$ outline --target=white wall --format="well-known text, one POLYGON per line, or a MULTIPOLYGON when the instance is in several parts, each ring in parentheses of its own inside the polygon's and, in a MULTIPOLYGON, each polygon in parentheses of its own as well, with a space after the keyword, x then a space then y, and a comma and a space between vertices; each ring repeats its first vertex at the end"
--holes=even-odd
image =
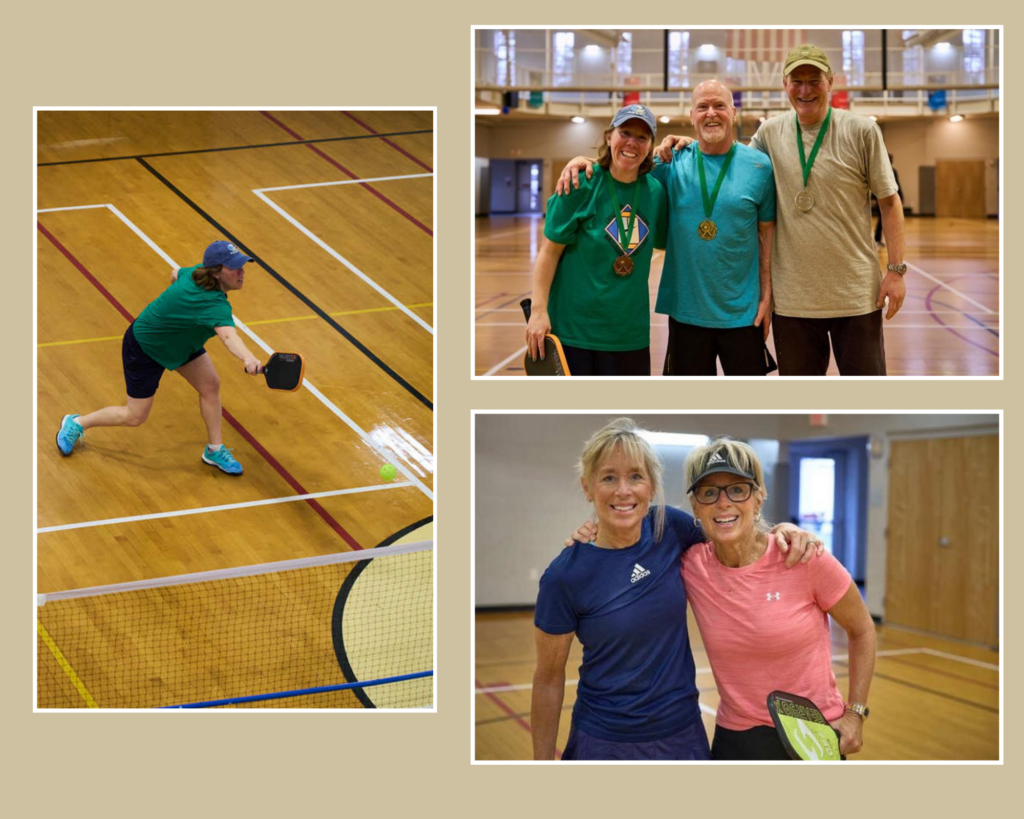
MULTIPOLYGON (((558 553, 563 539, 590 514, 574 469, 585 439, 615 416, 611 415, 476 415, 475 601, 477 606, 533 605, 540 575, 558 553)), ((775 498, 775 519, 785 517, 788 471, 788 442, 810 438, 869 435, 880 455, 871 459, 869 467, 866 594, 869 610, 876 616, 884 616, 889 441, 896 437, 918 434, 937 437, 997 431, 998 415, 943 414, 827 415, 827 427, 812 427, 806 414, 660 414, 630 416, 650 430, 780 440, 779 459, 771 471, 778 480, 767 480, 770 498, 775 498)), ((666 501, 682 506, 682 462, 670 454, 662 455, 666 465, 666 501)))

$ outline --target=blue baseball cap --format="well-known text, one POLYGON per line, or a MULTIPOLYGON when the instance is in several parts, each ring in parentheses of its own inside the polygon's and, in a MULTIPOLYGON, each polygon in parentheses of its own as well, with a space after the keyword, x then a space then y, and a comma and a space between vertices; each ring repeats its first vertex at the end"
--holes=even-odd
POLYGON ((638 119, 644 122, 650 130, 652 135, 652 140, 656 138, 656 121, 652 112, 647 107, 637 104, 622 107, 615 115, 611 123, 611 127, 617 127, 631 119, 638 119))
POLYGON ((208 246, 204 253, 203 260, 204 267, 209 267, 217 265, 222 265, 232 269, 239 269, 247 262, 251 262, 255 260, 240 251, 236 245, 227 241, 221 240, 215 242, 208 246))

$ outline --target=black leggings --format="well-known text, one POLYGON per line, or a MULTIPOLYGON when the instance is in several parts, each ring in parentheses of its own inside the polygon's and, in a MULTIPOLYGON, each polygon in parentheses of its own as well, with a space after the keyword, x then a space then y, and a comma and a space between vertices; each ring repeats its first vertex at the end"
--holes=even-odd
POLYGON ((628 351, 601 351, 574 347, 563 344, 563 349, 571 375, 624 376, 636 375, 643 376, 651 375, 649 346, 641 349, 628 351))
POLYGON ((787 760, 791 759, 774 727, 760 726, 741 731, 732 730, 716 725, 711 751, 712 760, 787 760))

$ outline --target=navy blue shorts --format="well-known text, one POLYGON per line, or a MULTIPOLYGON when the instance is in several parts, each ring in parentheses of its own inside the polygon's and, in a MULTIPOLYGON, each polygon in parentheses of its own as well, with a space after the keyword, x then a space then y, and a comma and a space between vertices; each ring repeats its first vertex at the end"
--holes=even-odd
MULTIPOLYGON (((127 329, 123 337, 122 350, 122 357, 127 396, 138 399, 152 398, 156 391, 165 368, 145 353, 135 337, 132 324, 127 329)), ((187 359, 186 364, 206 353, 205 348, 201 348, 187 359)))
POLYGON ((562 756, 562 760, 710 760, 710 751, 706 731, 702 720, 697 718, 694 722, 675 734, 656 740, 634 742, 630 741, 612 741, 599 738, 580 730, 574 723, 571 728, 569 738, 562 756))

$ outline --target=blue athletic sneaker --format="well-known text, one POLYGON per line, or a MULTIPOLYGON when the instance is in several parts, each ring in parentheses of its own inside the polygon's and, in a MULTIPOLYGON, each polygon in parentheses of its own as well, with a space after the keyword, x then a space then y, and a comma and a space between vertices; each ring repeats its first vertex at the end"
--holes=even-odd
POLYGON ((56 437, 57 446, 62 455, 69 456, 78 440, 84 436, 84 430, 76 420, 80 415, 76 414, 63 416, 62 422, 56 437))
POLYGON ((217 451, 213 451, 207 446, 202 456, 203 462, 215 466, 225 473, 233 475, 240 475, 244 471, 241 465, 231 453, 233 451, 223 446, 217 451))

